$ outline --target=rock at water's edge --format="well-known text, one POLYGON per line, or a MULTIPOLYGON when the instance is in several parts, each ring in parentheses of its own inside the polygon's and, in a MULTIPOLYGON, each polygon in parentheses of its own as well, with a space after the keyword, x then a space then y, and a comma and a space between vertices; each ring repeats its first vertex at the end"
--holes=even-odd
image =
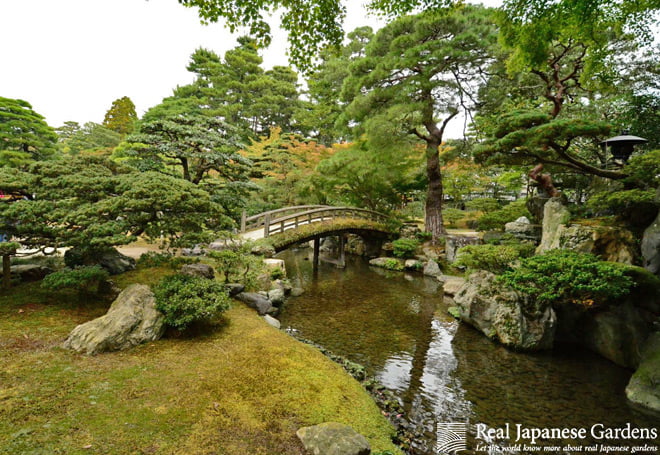
POLYGON ((644 350, 641 363, 639 367, 632 377, 626 388, 626 396, 632 402, 660 413, 660 332, 656 332, 649 337, 644 350))
POLYGON ((268 299, 260 294, 256 293, 246 292, 241 292, 235 296, 235 298, 247 304, 251 308, 257 310, 258 314, 262 316, 270 313, 276 310, 268 299))
POLYGON ((426 276, 430 276, 435 277, 442 275, 442 272, 437 262, 431 259, 425 265, 423 270, 423 274, 426 276))
POLYGON ((463 277, 444 275, 440 275, 442 276, 438 276, 438 280, 442 282, 443 289, 444 295, 454 296, 462 287, 466 281, 463 277))
MULTIPOLYGON (((660 275, 660 213, 658 213, 657 217, 651 225, 645 229, 641 243, 641 251, 643 259, 643 266, 649 271, 657 275, 660 275)), ((656 203, 660 204, 660 188, 658 188, 655 199, 656 203)))
POLYGON ((281 328, 281 324, 279 320, 269 315, 262 316, 266 322, 273 327, 277 329, 279 329, 281 328))
POLYGON ((554 310, 549 305, 532 316, 523 311, 523 307, 526 303, 525 297, 514 291, 504 288, 496 282, 496 275, 486 271, 477 271, 472 274, 466 282, 458 291, 454 297, 454 301, 460 312, 460 319, 470 324, 490 338, 514 349, 530 351, 548 349, 553 346, 557 320, 554 310))
POLYGON ((317 455, 367 455, 371 454, 371 449, 369 443, 365 437, 356 432, 349 426, 334 422, 328 422, 313 426, 300 428, 296 434, 303 444, 305 448, 310 454, 317 455))

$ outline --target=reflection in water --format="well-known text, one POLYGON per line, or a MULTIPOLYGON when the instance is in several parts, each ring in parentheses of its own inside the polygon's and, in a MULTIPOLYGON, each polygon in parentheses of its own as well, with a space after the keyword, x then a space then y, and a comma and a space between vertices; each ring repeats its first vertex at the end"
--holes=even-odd
MULTIPOLYGON (((281 317, 283 326, 297 329, 303 337, 314 341, 339 354, 364 365, 382 383, 398 395, 410 419, 419 424, 419 431, 425 435, 415 447, 415 454, 435 455, 436 425, 440 422, 459 422, 482 423, 494 428, 520 423, 528 427, 587 427, 599 422, 611 427, 625 426, 628 422, 641 427, 657 427, 657 421, 652 417, 637 413, 628 406, 623 392, 631 373, 591 353, 574 348, 541 354, 525 354, 515 353, 495 344, 469 327, 459 324, 447 314, 437 280, 373 268, 356 258, 349 258, 347 269, 337 269, 334 265, 321 263, 318 277, 314 277, 308 252, 282 253, 292 285, 306 289, 301 297, 288 299, 281 317)), ((470 425, 467 453, 487 453, 475 450, 477 443, 474 425, 470 425)), ((569 441, 540 441, 560 445, 569 441)), ((587 439, 579 444, 595 442, 587 439)))

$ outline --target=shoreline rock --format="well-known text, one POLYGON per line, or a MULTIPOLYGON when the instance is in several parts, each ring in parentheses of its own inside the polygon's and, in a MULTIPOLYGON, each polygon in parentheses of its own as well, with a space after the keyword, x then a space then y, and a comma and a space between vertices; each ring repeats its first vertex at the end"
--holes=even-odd
POLYGON ((530 314, 525 310, 526 304, 526 297, 514 291, 505 288, 496 282, 496 275, 486 271, 475 271, 454 296, 454 301, 460 315, 460 319, 476 328, 490 338, 512 349, 530 351, 549 349, 553 347, 557 320, 554 310, 549 305, 536 314, 530 314))

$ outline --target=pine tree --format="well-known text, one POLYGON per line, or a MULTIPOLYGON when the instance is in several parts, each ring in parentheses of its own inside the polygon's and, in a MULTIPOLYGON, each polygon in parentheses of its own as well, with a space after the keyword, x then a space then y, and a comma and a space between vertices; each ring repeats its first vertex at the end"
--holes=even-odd
POLYGON ((0 166, 19 166, 30 161, 45 159, 56 151, 57 134, 46 122, 43 117, 34 111, 28 102, 18 99, 13 99, 0 97, 0 166))

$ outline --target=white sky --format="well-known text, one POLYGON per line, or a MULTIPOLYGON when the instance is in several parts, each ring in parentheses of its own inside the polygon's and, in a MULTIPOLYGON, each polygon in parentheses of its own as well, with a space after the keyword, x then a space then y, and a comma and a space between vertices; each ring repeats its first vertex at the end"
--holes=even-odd
MULTIPOLYGON (((192 82, 194 76, 186 70, 190 55, 198 47, 209 48, 222 56, 228 50, 236 46, 236 35, 232 35, 221 24, 201 25, 195 9, 185 8, 174 0, 0 0, 0 96, 26 100, 54 127, 61 126, 65 121, 72 120, 82 124, 89 121, 100 123, 114 100, 127 95, 134 101, 139 116, 171 93, 174 87, 192 82)), ((361 0, 347 0, 348 14, 344 30, 349 31, 361 25, 370 25, 375 28, 383 22, 367 17, 361 0)), ((286 64, 286 35, 277 33, 270 48, 262 53, 265 67, 286 64)), ((499 3, 499 0, 489 0, 487 4, 499 3)))

